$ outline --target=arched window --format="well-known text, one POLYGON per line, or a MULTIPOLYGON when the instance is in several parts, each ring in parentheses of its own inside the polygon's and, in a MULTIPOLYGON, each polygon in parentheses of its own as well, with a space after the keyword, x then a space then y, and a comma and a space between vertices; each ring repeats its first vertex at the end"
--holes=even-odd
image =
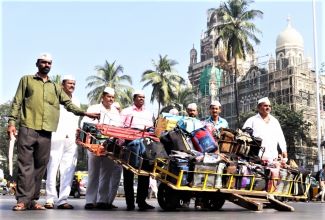
POLYGON ((283 53, 279 53, 277 57, 277 68, 278 70, 282 70, 283 68, 283 62, 284 54, 283 53))

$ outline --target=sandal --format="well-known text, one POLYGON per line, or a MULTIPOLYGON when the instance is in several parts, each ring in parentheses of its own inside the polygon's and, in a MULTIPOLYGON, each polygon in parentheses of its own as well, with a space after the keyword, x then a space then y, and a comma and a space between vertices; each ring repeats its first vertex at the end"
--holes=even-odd
POLYGON ((59 209, 73 209, 75 208, 71 205, 67 203, 63 203, 65 204, 62 204, 56 207, 59 209))
POLYGON ((90 210, 95 208, 95 205, 91 203, 87 203, 84 208, 87 210, 90 210))
POLYGON ((12 209, 14 211, 25 211, 27 209, 26 205, 22 202, 20 202, 16 204, 12 209))
POLYGON ((40 204, 37 203, 33 204, 30 208, 30 210, 46 210, 46 208, 40 204))
POLYGON ((44 207, 47 209, 53 209, 54 208, 54 204, 52 203, 46 202, 48 203, 45 203, 44 207))

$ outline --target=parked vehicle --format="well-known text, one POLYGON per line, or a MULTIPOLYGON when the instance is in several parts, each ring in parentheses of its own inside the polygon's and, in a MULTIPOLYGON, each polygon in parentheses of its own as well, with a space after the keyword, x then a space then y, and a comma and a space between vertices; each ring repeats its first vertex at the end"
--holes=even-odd
MULTIPOLYGON (((71 187, 70 196, 72 196, 75 198, 80 198, 81 196, 85 196, 86 192, 87 185, 88 181, 88 172, 86 171, 76 171, 74 175, 74 176, 71 187)), ((57 185, 57 191, 59 194, 60 183, 58 180, 57 185)))
POLYGON ((70 196, 73 196, 75 198, 80 198, 80 196, 85 196, 86 192, 87 185, 88 181, 88 175, 84 175, 81 177, 80 178, 78 182, 78 178, 75 174, 75 178, 73 180, 70 193, 70 196))

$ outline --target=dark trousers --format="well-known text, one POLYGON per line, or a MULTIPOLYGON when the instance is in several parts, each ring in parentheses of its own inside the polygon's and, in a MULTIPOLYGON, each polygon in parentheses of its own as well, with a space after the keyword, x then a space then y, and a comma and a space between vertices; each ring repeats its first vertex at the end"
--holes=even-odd
MULTIPOLYGON (((123 169, 123 176, 125 196, 127 206, 130 207, 134 206, 134 190, 133 186, 134 182, 134 173, 124 168, 123 169)), ((139 174, 138 178, 137 193, 136 201, 139 205, 145 203, 145 201, 148 195, 149 185, 149 176, 140 176, 139 174)))
POLYGON ((51 132, 45 131, 38 131, 28 128, 24 127, 20 127, 18 135, 17 149, 18 159, 17 191, 16 196, 17 202, 24 202, 27 206, 31 205, 34 200, 38 200, 40 196, 40 191, 43 177, 46 170, 47 164, 49 160, 51 143, 51 132))

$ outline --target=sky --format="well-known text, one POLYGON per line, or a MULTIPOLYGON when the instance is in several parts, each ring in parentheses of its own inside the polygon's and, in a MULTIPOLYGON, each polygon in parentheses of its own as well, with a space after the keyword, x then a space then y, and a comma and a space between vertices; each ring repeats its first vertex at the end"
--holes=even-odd
MULTIPOLYGON (((47 1, 9 1, 1 0, 1 45, 0 104, 12 99, 15 94, 20 77, 27 74, 34 74, 37 70, 35 63, 39 53, 48 52, 53 55, 53 63, 50 75, 56 75, 73 74, 77 80, 75 95, 84 104, 88 104, 87 93, 91 90, 86 87, 86 78, 91 75, 96 75, 95 67, 104 65, 105 60, 124 66, 124 73, 132 76, 134 89, 142 89, 141 75, 145 70, 153 69, 152 60, 158 60, 159 55, 167 55, 169 59, 175 60, 179 63, 175 67, 180 74, 187 79, 187 72, 190 59, 189 54, 193 46, 200 52, 200 38, 202 31, 206 31, 207 9, 219 7, 220 1, 216 0, 212 1, 205 0, 197 1, 184 0, 172 1, 122 1, 87 1, 79 0, 61 1, 57 0, 47 1)), ((258 9, 264 12, 263 18, 253 21, 262 32, 262 35, 257 35, 261 43, 256 49, 261 62, 265 61, 265 55, 271 54, 275 55, 276 38, 287 25, 287 17, 290 16, 292 25, 304 38, 305 56, 311 56, 314 61, 313 33, 312 0, 306 0, 268 1, 258 0, 252 4, 251 9, 258 9)), ((321 0, 316 0, 318 59, 318 66, 325 61, 324 27, 324 18, 320 11, 325 12, 325 4, 321 0)), ((156 107, 149 103, 151 88, 145 89, 147 105, 155 112, 156 107)))

